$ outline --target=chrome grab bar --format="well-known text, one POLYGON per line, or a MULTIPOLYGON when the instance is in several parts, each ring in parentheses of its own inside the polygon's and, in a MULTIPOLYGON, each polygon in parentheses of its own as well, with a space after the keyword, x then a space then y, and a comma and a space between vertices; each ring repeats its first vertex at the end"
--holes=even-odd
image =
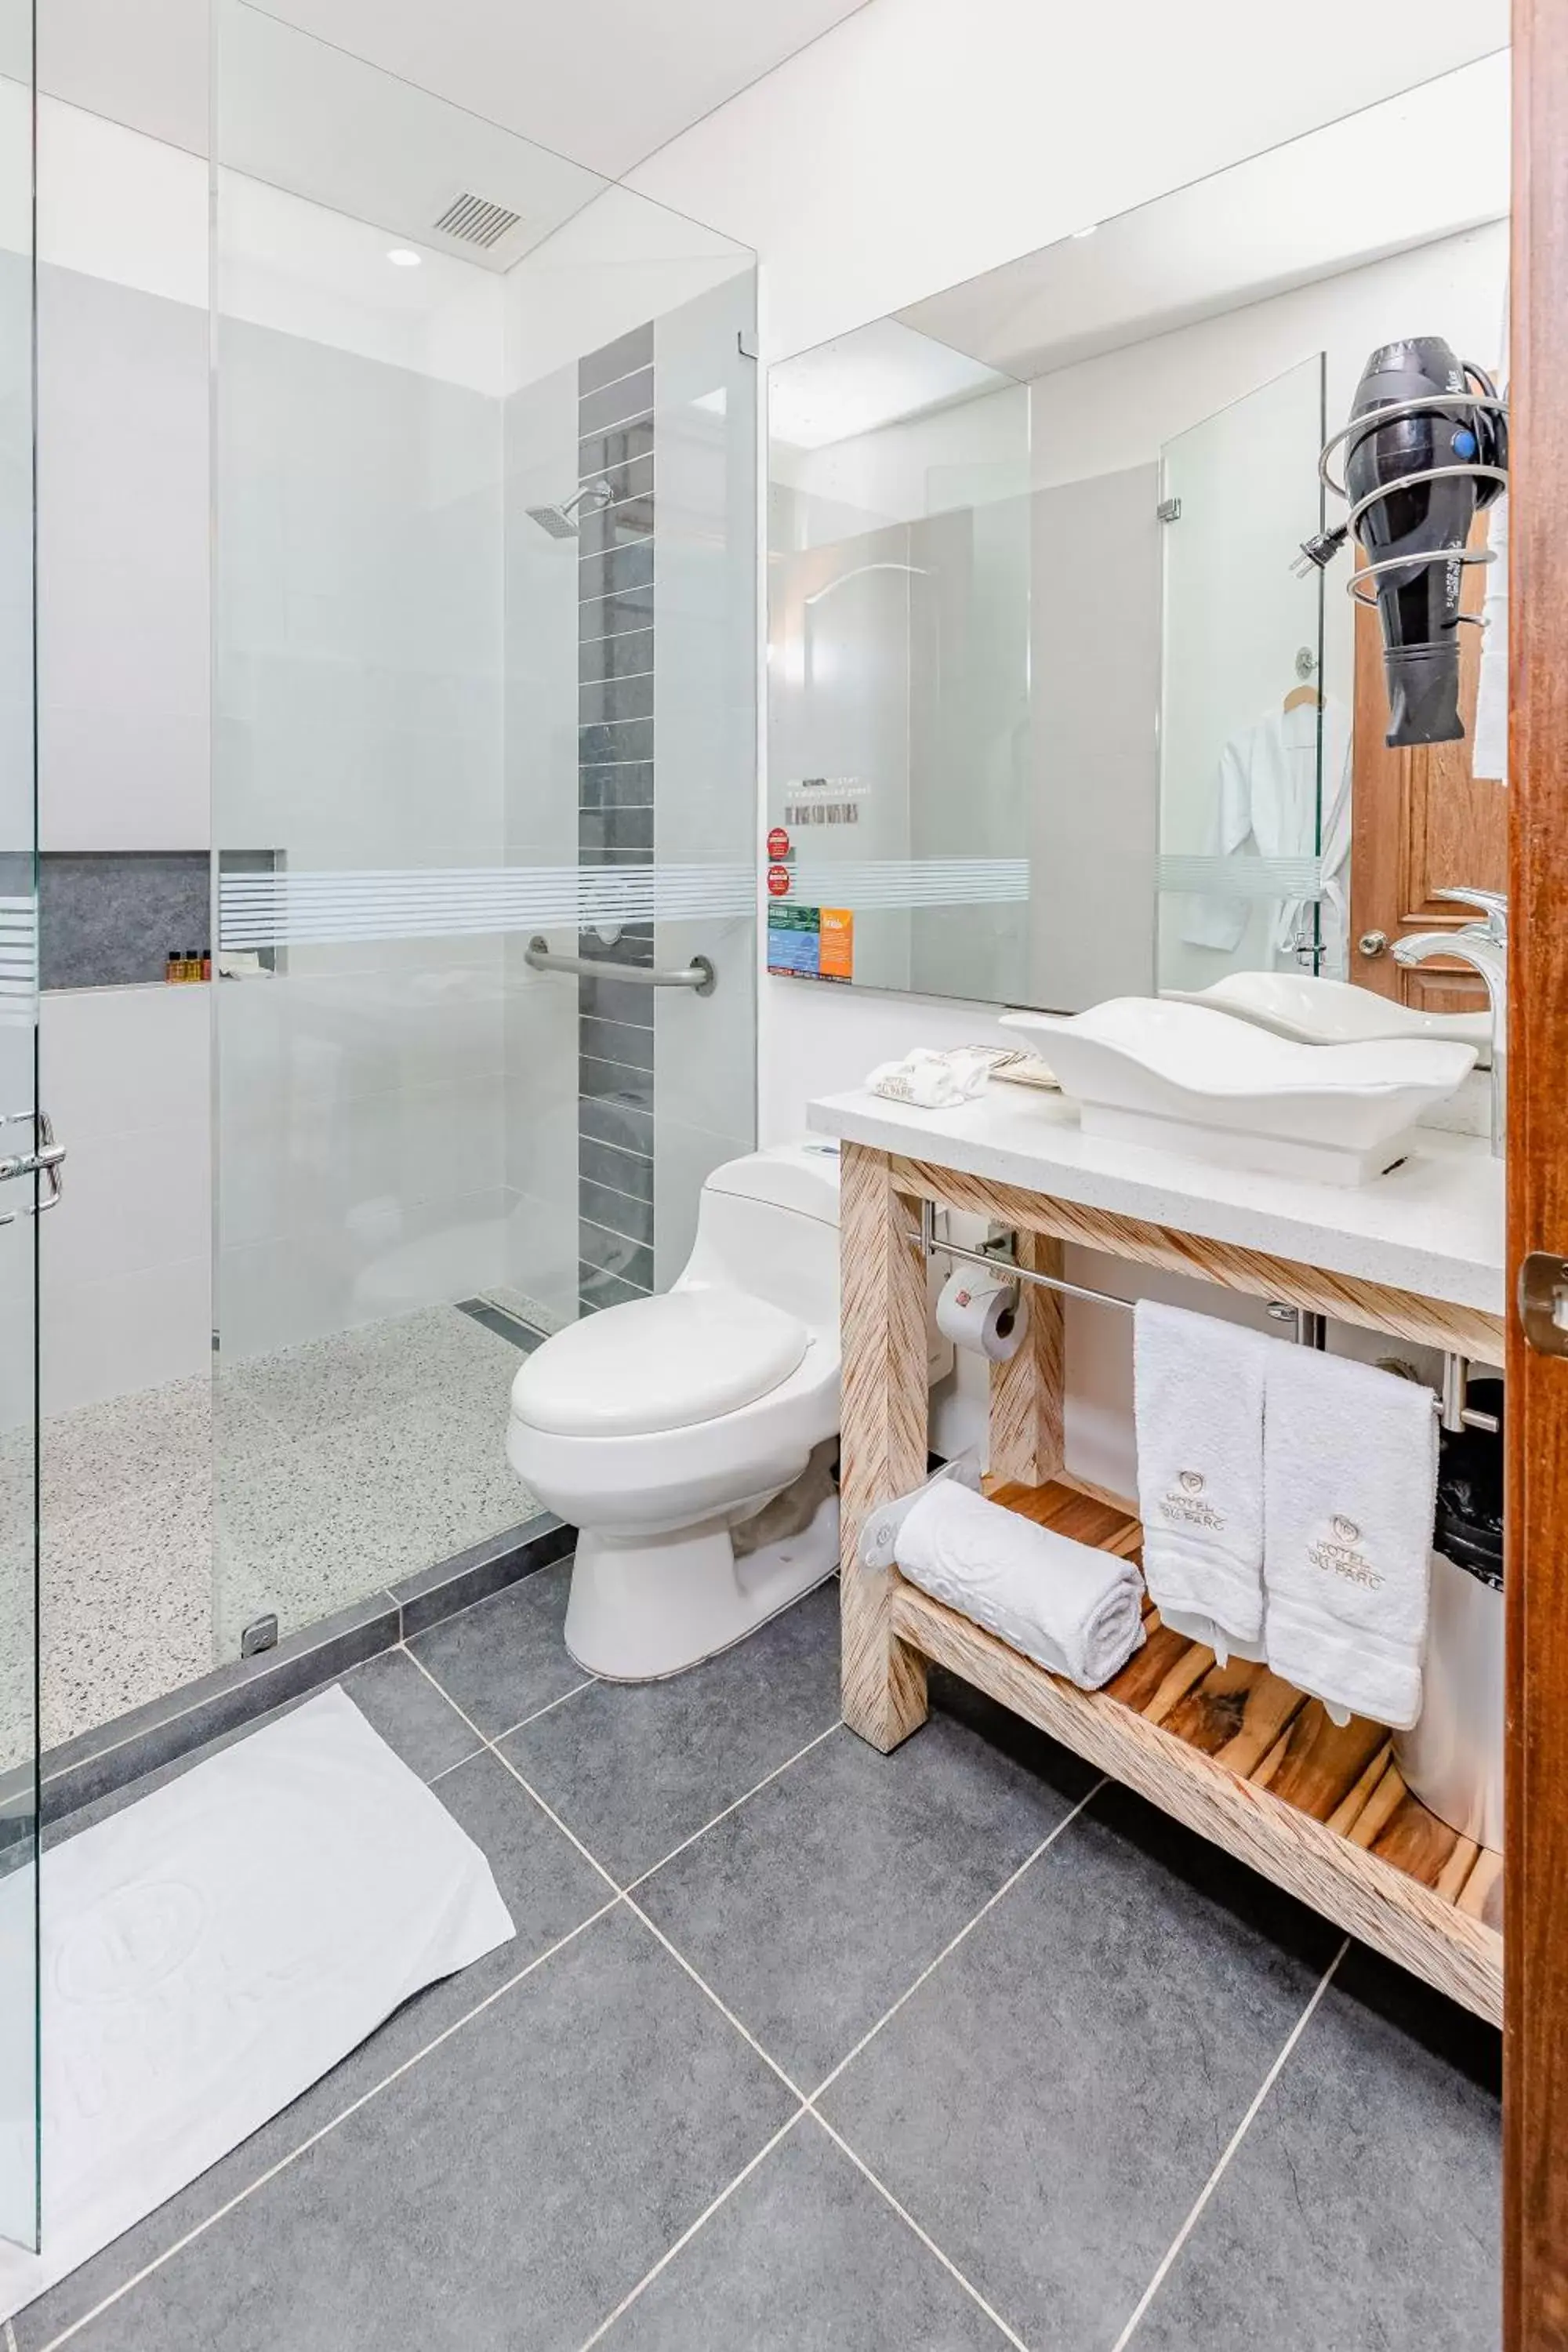
MULTIPOLYGON (((1006 1278, 1098 1305, 1113 1307, 1131 1315, 1136 1300, 1072 1283, 1061 1277, 1020 1265, 1012 1258, 956 1244, 936 1234, 936 1204, 930 1198, 921 1200, 920 1229, 905 1228, 904 1241, 921 1250, 927 1262, 937 1254, 1004 1275, 1006 1278)), ((1500 1427, 1499 1417, 1465 1402, 1469 1360, 1450 1352, 1443 1357, 1443 1394, 1431 1397, 1444 1429, 1452 1433, 1469 1427, 1495 1434, 1500 1427)), ((1323 1349, 1326 1338, 1325 1318, 1313 1311, 1275 1301, 1267 1303, 1266 1311, 1272 1319, 1293 1322, 1297 1344, 1323 1349)))
POLYGON ((718 977, 712 962, 702 955, 694 956, 687 966, 679 970, 665 970, 623 963, 616 961, 563 954, 552 950, 542 934, 531 938, 523 958, 529 968, 656 988, 686 988, 703 997, 713 993, 718 977))

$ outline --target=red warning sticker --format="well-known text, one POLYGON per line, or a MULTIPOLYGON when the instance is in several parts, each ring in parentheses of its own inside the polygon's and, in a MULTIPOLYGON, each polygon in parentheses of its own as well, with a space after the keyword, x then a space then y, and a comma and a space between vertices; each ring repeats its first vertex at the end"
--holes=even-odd
POLYGON ((770 865, 767 875, 767 888, 770 897, 782 898, 789 891, 791 880, 790 869, 780 862, 770 865))
POLYGON ((767 835, 767 854, 770 859, 776 861, 786 857, 791 846, 790 836, 783 827, 773 827, 767 835))

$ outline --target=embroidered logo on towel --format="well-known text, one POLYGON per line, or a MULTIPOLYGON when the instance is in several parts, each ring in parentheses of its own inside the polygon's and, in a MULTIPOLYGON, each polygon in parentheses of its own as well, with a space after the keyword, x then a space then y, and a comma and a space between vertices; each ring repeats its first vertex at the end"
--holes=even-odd
POLYGON ((1307 1556, 1312 1564, 1346 1580, 1371 1589, 1380 1588, 1384 1580, 1358 1548, 1362 1532, 1357 1523, 1347 1516, 1337 1514, 1331 1518, 1331 1538, 1308 1547, 1307 1556))
POLYGON ((1217 1530, 1223 1529, 1226 1523, 1225 1516, 1203 1497, 1205 1481, 1202 1473, 1184 1469, 1178 1474, 1176 1485, 1160 1502, 1159 1508, 1166 1519, 1217 1530))

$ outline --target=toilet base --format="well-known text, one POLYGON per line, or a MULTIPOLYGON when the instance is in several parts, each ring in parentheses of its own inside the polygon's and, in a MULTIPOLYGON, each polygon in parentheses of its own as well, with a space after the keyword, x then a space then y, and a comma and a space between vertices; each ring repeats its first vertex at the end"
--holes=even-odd
POLYGON ((699 1664, 738 1642, 831 1575, 838 1561, 837 1496, 829 1496, 801 1532, 759 1548, 737 1562, 728 1522, 713 1522, 665 1536, 622 1538, 584 1530, 578 1538, 563 1633, 568 1653, 585 1671, 612 1681, 638 1682, 665 1678, 699 1664))

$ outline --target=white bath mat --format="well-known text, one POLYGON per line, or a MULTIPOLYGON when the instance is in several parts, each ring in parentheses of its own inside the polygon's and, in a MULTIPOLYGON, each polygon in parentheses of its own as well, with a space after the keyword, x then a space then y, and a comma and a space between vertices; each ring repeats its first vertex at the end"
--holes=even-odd
MULTIPOLYGON (((415 1991, 491 1951, 515 1932, 483 1855, 426 1787, 335 1687, 47 1854, 42 1868, 44 2254, 0 2245, 0 2317, 13 2313, 166 2200, 318 2080, 415 1991)), ((26 1873, 0 1884, 0 1987, 23 1983, 32 1888, 26 1873)), ((30 2086, 9 2074, 0 2081, 0 2166, 30 2161, 23 2129, 30 2086)))

